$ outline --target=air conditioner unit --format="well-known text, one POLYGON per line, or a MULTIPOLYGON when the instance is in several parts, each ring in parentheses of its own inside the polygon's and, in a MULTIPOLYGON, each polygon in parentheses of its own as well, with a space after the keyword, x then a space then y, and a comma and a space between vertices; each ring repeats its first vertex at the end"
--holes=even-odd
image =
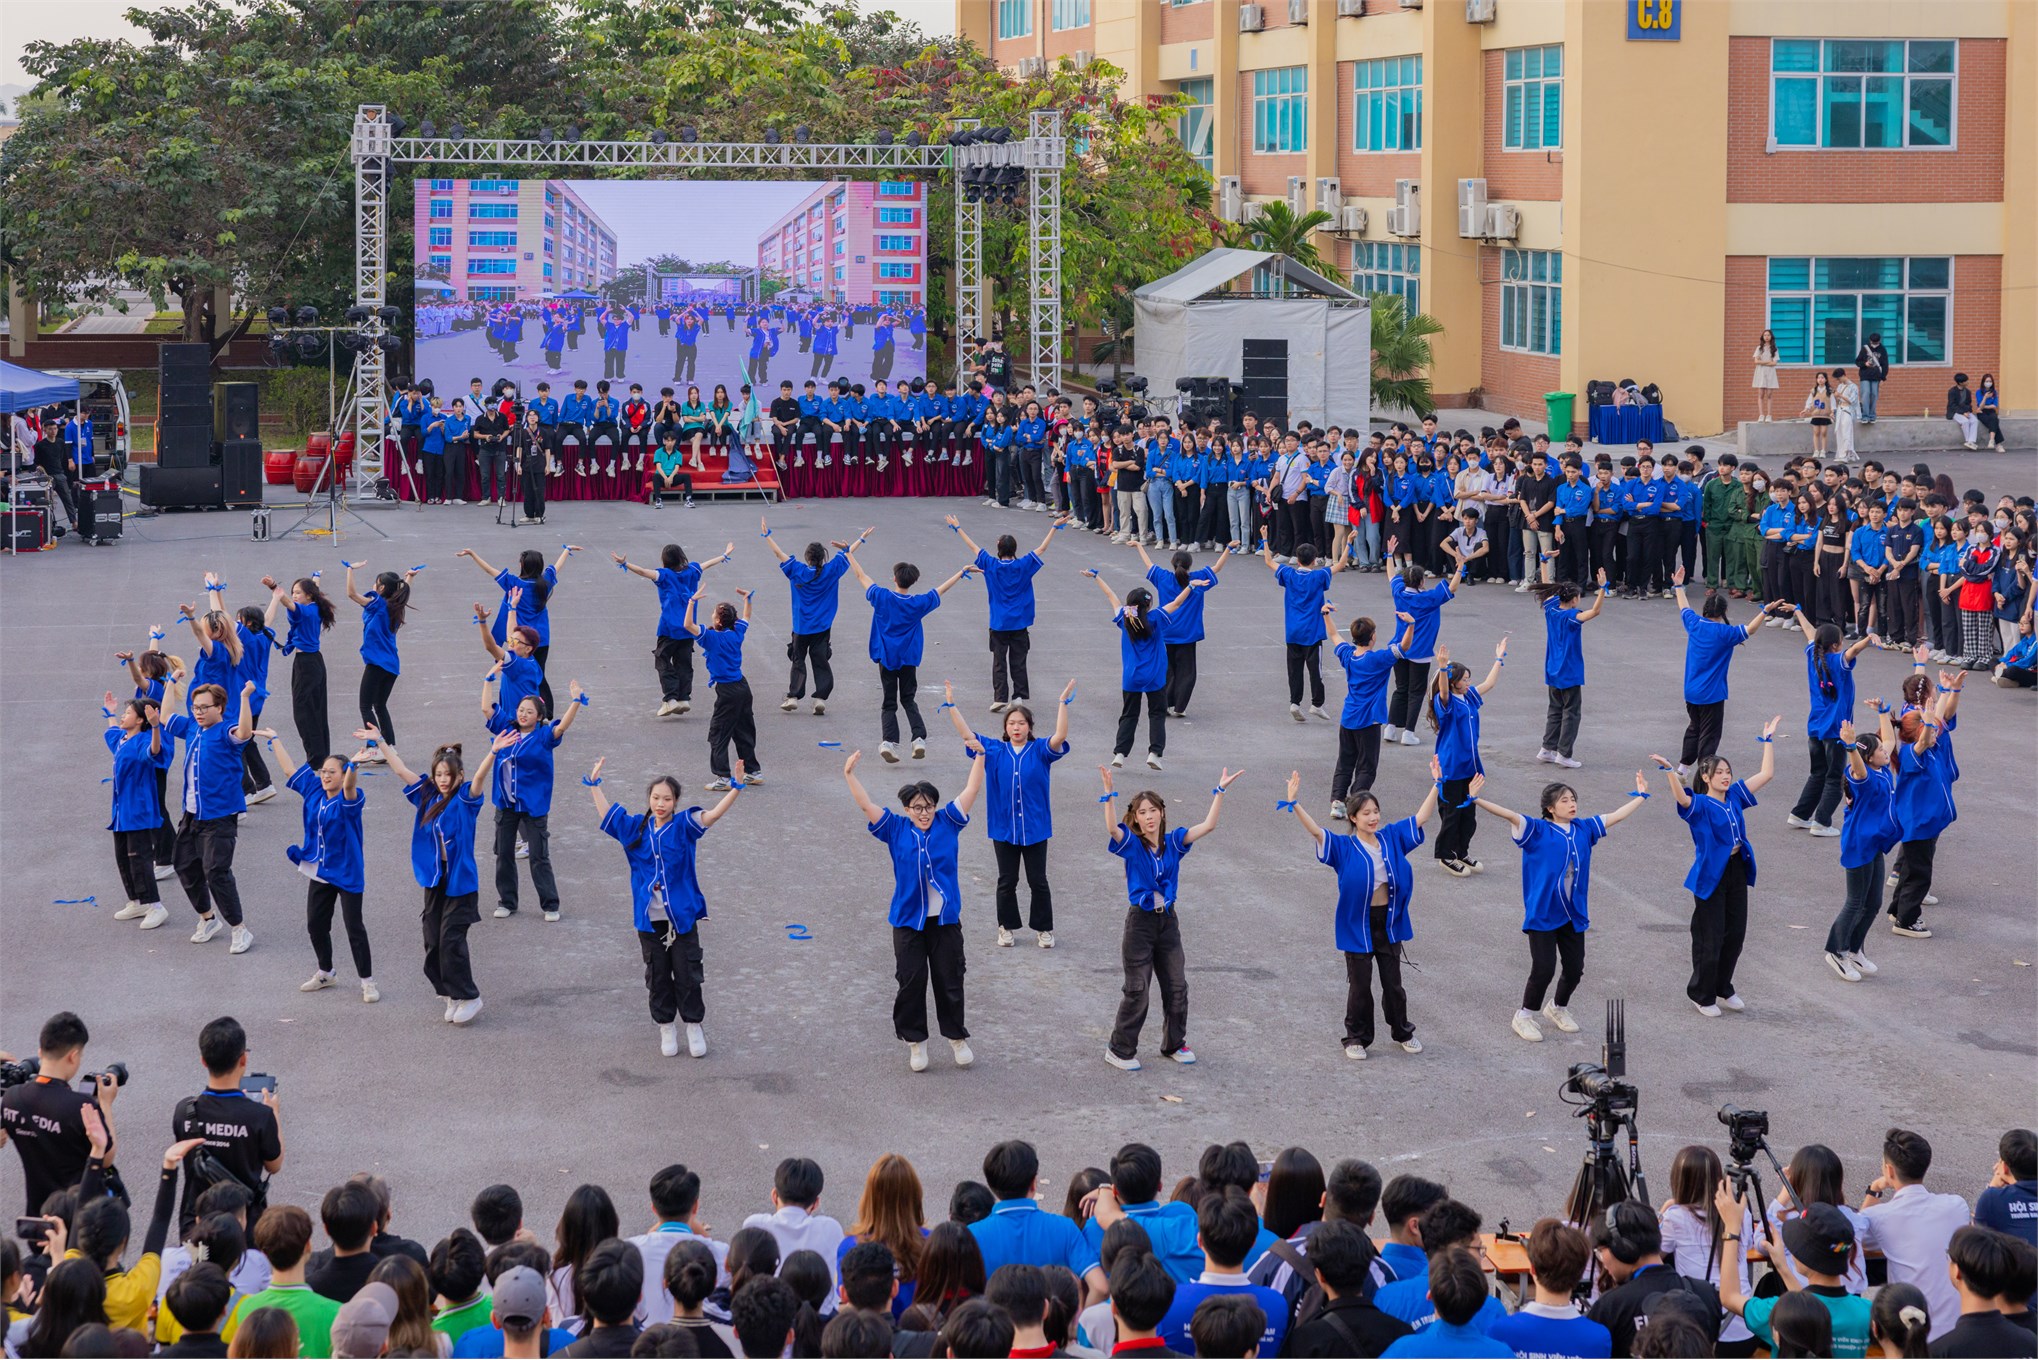
POLYGON ((1308 181, 1305 177, 1289 176, 1285 201, 1291 212, 1298 218, 1307 214, 1309 210, 1308 195, 1308 181))
POLYGON ((1022 58, 1018 64, 1017 71, 1019 78, 1024 79, 1039 76, 1045 73, 1046 66, 1045 59, 1037 56, 1022 58))
POLYGON ((1423 0, 1399 0, 1400 7, 1405 10, 1418 10, 1423 8, 1423 0))
POLYGON ((1263 6, 1256 4, 1243 4, 1239 11, 1239 31, 1255 33, 1263 31, 1265 24, 1265 15, 1263 6))
POLYGON ((1466 21, 1471 24, 1490 24, 1495 22, 1497 0, 1466 0, 1466 21))
POLYGON ((1366 231, 1368 224, 1368 214, 1365 207, 1354 204, 1346 204, 1338 211, 1337 232, 1342 235, 1361 235, 1366 231))
POLYGON ((1411 179, 1399 179, 1395 185, 1395 206, 1390 210, 1386 229, 1392 234, 1405 237, 1420 236, 1420 189, 1418 181, 1411 179))
POLYGON ((1288 12, 1290 25, 1297 26, 1305 26, 1309 21, 1309 11, 1313 0, 1288 0, 1288 12))
POLYGON ((1486 181, 1482 178, 1466 178, 1458 181, 1458 229, 1460 237, 1477 239, 1484 235, 1486 224, 1487 192, 1486 181))
POLYGON ((1237 223, 1244 220, 1241 180, 1236 176, 1223 176, 1218 180, 1217 199, 1218 203, 1217 216, 1223 221, 1237 223))
POLYGON ((1337 0, 1337 17, 1362 17, 1365 12, 1365 0, 1337 0))
POLYGON ((1318 178, 1316 182, 1316 195, 1315 206, 1316 210, 1328 213, 1335 220, 1342 205, 1341 182, 1336 178, 1318 178))
POLYGON ((1521 222, 1521 211, 1515 204, 1501 202, 1488 204, 1485 223, 1485 238, 1492 240, 1515 240, 1519 237, 1521 222))

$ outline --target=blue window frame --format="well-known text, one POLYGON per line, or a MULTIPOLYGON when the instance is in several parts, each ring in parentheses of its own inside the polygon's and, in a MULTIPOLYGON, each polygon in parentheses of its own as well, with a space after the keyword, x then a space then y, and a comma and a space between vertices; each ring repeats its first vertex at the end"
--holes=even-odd
POLYGON ((1954 146, 1958 43, 1953 40, 1858 40, 1774 39, 1771 48, 1771 142, 1777 147, 1814 147, 1832 149, 1948 149, 1954 146))
POLYGON ((881 181, 878 186, 878 192, 881 197, 917 197, 918 185, 916 181, 881 181))
POLYGON ((450 199, 430 199, 429 216, 433 219, 450 219, 452 215, 452 203, 450 199))
POLYGON ((1504 116, 1503 143, 1506 150, 1537 150, 1562 148, 1562 96, 1563 46, 1551 46, 1507 49, 1504 60, 1504 116))
POLYGON ((518 217, 519 205, 512 203, 470 203, 468 212, 469 220, 514 220, 518 217))
POLYGON ((448 227, 434 227, 429 229, 428 245, 435 247, 450 247, 452 243, 452 229, 448 227))
POLYGON ((915 275, 915 266, 908 263, 881 262, 877 266, 876 277, 888 279, 912 279, 915 275))
POLYGON ((1771 257, 1767 262, 1767 317, 1783 364, 1851 365, 1866 335, 1879 332, 1896 363, 1949 364, 1952 302, 1952 261, 1950 257, 1771 257))
POLYGON ((517 233, 513 231, 468 231, 468 243, 470 247, 515 247, 517 243, 517 233))
MULTIPOLYGON (((911 208, 895 207, 879 207, 877 211, 876 221, 881 225, 915 225, 915 210, 911 208)), ((813 239, 818 243, 822 237, 822 227, 816 226, 813 232, 813 239)))
POLYGON ((429 184, 430 190, 434 192, 451 192, 454 186, 454 181, 450 179, 430 179, 429 184))
POLYGON ((1421 150, 1422 80, 1422 56, 1414 55, 1357 62, 1354 66, 1355 99, 1354 150, 1360 152, 1396 152, 1421 150))
POLYGON ((517 262, 509 259, 484 258, 467 260, 466 271, 468 275, 494 275, 515 274, 517 270, 517 262))
POLYGON ((471 192, 516 192, 520 186, 520 181, 512 179, 479 179, 471 181, 469 186, 471 192))
POLYGON ((907 251, 915 249, 917 245, 917 237, 905 235, 881 235, 876 238, 876 249, 883 250, 907 251))
POLYGON ((1214 173, 1213 132, 1214 81, 1210 78, 1182 80, 1176 88, 1189 102, 1179 115, 1177 127, 1178 137, 1187 152, 1207 174, 1214 173))
POLYGON ((1257 153, 1292 153, 1307 151, 1307 106, 1308 68, 1303 66, 1294 66, 1253 71, 1253 151, 1257 153))

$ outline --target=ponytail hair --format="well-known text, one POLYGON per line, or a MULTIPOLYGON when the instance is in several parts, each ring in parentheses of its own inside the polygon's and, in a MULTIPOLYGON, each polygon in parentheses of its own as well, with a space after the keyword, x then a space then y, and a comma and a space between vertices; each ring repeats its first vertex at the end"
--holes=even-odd
POLYGON ((1362 616, 1353 620, 1348 630, 1351 641, 1357 647, 1370 647, 1376 637, 1377 627, 1374 620, 1368 616, 1362 616))
POLYGON ((399 630, 404 624, 411 592, 410 584, 399 574, 385 571, 376 577, 376 590, 385 600, 392 632, 399 630))
POLYGON ((688 559, 683 547, 675 543, 668 543, 661 551, 661 564, 665 569, 678 570, 687 565, 688 559))
POLYGON ((1902 1357, 1927 1356, 1930 1322, 1927 1300, 1920 1289, 1906 1282, 1890 1282, 1878 1291, 1871 1312, 1871 1339, 1894 1345, 1902 1357))
POLYGON ((1727 763, 1725 758, 1715 754, 1699 760, 1692 769, 1690 789, 1695 794, 1709 793, 1709 785, 1712 774, 1721 764, 1727 763))
POLYGON ((243 650, 233 617, 222 610, 209 610, 202 617, 209 632, 217 635, 211 638, 215 645, 223 645, 236 669, 241 664, 243 650))
POLYGON ((322 631, 332 629, 335 621, 335 610, 330 600, 323 592, 318 582, 309 577, 300 578, 294 583, 297 589, 304 594, 317 613, 322 631))
POLYGON ((823 566, 826 558, 826 550, 824 544, 819 541, 812 541, 805 547, 803 554, 803 560, 809 566, 817 570, 823 566))
POLYGON ((1553 782, 1543 788, 1540 795, 1539 808, 1540 815, 1543 820, 1550 820, 1552 807, 1566 794, 1570 792, 1575 798, 1575 790, 1569 785, 1559 782, 1553 782))
POLYGON ((1458 681, 1469 676, 1469 669, 1462 663, 1454 661, 1439 669, 1434 677, 1432 690, 1425 705, 1427 719, 1433 731, 1440 732, 1440 723, 1437 700, 1449 698, 1458 681))
POLYGON ((182 659, 161 651, 143 651, 136 656, 137 667, 145 680, 165 681, 175 672, 184 669, 182 659))
POLYGON ((1177 590, 1187 590, 1190 585, 1190 574, 1193 568, 1193 558, 1187 551, 1176 551, 1171 558, 1171 565, 1175 578, 1177 590))
POLYGON ((1580 586, 1575 582, 1565 580, 1549 583, 1537 582, 1531 584, 1530 590, 1540 603, 1546 603, 1554 597, 1561 604, 1568 604, 1580 598, 1582 591, 1580 586))
POLYGON ((1931 681, 1925 674, 1915 672, 1904 680, 1902 687, 1902 696, 1906 703, 1918 708, 1923 707, 1930 692, 1931 681))
POLYGON ((1422 589, 1427 576, 1425 569, 1417 564, 1410 564, 1401 571, 1401 578, 1406 589, 1413 591, 1422 589))
POLYGON ((716 629, 725 631, 734 627, 738 618, 737 610, 733 604, 725 601, 717 604, 714 610, 712 626, 716 629))
POLYGON ((1726 597, 1718 593, 1710 593, 1702 601, 1700 612, 1702 618, 1713 621, 1725 621, 1727 617, 1726 597))
POLYGON ((518 575, 529 584, 524 588, 535 597, 538 609, 541 613, 547 606, 550 588, 544 580, 545 563, 542 553, 534 549, 525 549, 520 553, 518 575))
POLYGON ((1837 695, 1837 683, 1831 673, 1830 656, 1841 649, 1842 641, 1841 629, 1835 624, 1825 623, 1816 628, 1812 644, 1814 674, 1816 685, 1821 696, 1829 700, 1837 695))
POLYGON ((461 743, 455 742, 438 747, 433 753, 427 772, 428 795, 434 800, 420 809, 420 825, 433 822, 466 782, 461 743), (454 777, 452 790, 442 793, 435 786, 437 770, 442 763, 450 765, 454 777))
POLYGON ((1128 636, 1137 641, 1145 641, 1152 634, 1152 626, 1149 620, 1149 611, 1154 598, 1149 590, 1141 587, 1130 590, 1124 598, 1123 613, 1123 625, 1128 636))

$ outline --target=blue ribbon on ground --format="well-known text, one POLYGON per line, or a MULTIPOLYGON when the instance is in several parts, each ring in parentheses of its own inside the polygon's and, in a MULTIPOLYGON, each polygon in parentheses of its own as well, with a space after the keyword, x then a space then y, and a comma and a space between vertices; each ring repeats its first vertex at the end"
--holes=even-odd
POLYGON ((839 749, 843 744, 839 741, 824 741, 816 743, 820 748, 829 749, 839 749))
POLYGON ((790 923, 785 927, 789 941, 805 941, 814 938, 805 924, 790 923))
POLYGON ((92 895, 77 899, 53 899, 52 905, 96 905, 96 896, 92 895))

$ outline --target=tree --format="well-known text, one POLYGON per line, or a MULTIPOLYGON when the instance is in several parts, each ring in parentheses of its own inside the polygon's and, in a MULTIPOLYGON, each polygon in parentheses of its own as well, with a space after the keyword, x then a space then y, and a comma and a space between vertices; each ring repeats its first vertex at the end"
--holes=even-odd
POLYGON ((1317 249, 1313 237, 1331 222, 1331 214, 1319 210, 1297 217, 1287 202, 1275 201, 1258 205, 1258 214, 1248 222, 1227 225, 1222 234, 1223 243, 1232 247, 1282 254, 1334 282, 1343 282, 1343 273, 1317 249))
POLYGON ((1433 316, 1423 313, 1408 314, 1403 297, 1378 292, 1370 297, 1372 399, 1375 407, 1390 407, 1414 412, 1419 418, 1436 410, 1428 371, 1433 360, 1429 337, 1442 333, 1443 327, 1433 316))

